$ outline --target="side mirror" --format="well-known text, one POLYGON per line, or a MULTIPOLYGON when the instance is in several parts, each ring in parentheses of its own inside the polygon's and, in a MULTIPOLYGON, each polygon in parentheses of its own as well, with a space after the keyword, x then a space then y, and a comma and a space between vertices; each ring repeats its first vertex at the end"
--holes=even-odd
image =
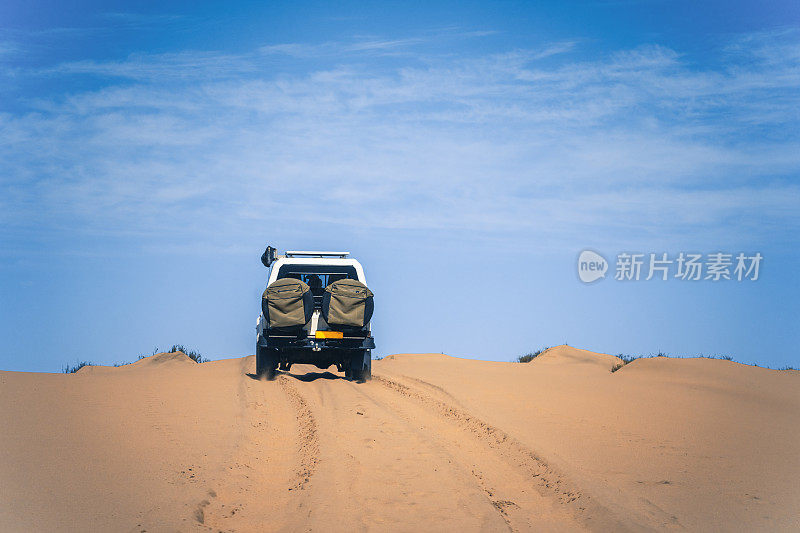
POLYGON ((266 267, 269 267, 277 258, 276 254, 277 250, 269 245, 263 254, 262 253, 261 260, 262 264, 266 267))

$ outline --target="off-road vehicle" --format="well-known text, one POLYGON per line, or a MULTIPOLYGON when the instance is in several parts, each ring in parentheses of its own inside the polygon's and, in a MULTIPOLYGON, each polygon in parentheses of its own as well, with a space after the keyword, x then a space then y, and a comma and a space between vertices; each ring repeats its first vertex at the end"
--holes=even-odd
POLYGON ((268 282, 262 298, 262 312, 257 319, 256 373, 272 380, 278 369, 288 371, 294 363, 311 364, 325 370, 333 365, 350 380, 363 381, 371 378, 371 351, 375 346, 369 322, 373 311, 372 293, 366 286, 366 280, 362 266, 357 260, 349 257, 349 252, 309 251, 288 251, 283 255, 277 255, 275 248, 268 247, 262 256, 262 263, 269 268, 268 282))

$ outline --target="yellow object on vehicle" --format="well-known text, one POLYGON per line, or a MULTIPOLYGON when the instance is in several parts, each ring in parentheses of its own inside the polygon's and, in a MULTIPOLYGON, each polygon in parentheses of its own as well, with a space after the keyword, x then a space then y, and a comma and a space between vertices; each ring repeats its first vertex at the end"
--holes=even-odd
POLYGON ((338 331, 317 331, 314 338, 321 339, 343 339, 343 333, 338 331))

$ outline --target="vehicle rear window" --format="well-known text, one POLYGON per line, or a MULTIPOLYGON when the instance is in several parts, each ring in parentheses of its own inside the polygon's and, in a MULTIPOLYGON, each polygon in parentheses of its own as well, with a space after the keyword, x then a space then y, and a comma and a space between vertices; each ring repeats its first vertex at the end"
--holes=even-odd
POLYGON ((356 269, 352 266, 347 265, 339 266, 315 265, 290 264, 281 266, 276 279, 291 278, 298 279, 309 285, 315 295, 321 295, 324 288, 335 281, 343 279, 358 279, 356 269))

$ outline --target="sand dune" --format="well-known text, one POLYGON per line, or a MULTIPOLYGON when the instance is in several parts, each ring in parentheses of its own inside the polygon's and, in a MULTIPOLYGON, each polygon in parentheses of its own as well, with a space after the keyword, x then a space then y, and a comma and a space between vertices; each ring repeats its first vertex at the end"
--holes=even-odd
POLYGON ((355 531, 435 531, 696 530, 767 531, 800 530, 800 373, 757 368, 714 359, 640 359, 612 373, 618 358, 564 346, 549 350, 529 364, 484 362, 438 355, 395 355, 374 363, 375 380, 364 384, 348 383, 337 374, 299 365, 272 382, 253 379, 254 357, 197 364, 182 354, 160 354, 120 368, 87 367, 72 375, 0 372, 0 531, 255 531, 284 530, 355 531))

